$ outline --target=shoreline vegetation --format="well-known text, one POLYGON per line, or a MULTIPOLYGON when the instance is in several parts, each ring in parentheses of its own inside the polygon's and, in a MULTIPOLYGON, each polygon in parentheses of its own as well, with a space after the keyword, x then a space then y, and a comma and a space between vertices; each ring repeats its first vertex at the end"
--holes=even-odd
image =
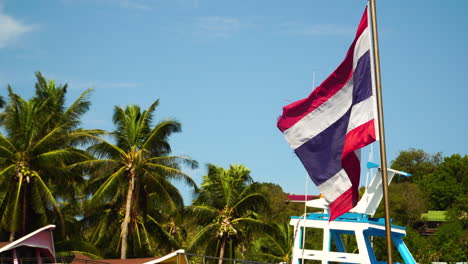
MULTIPOLYGON (((7 95, 0 99, 0 189, 0 209, 2 213, 0 221, 0 241, 11 241, 47 224, 57 225, 55 234, 56 250, 62 254, 77 251, 99 258, 127 258, 161 256, 180 248, 194 254, 268 262, 291 262, 292 230, 288 220, 291 215, 302 215, 304 208, 301 204, 287 202, 286 194, 278 184, 255 182, 254 173, 241 164, 233 164, 226 169, 209 163, 200 187, 183 169, 201 166, 188 156, 173 156, 169 139, 172 134, 181 132, 182 124, 174 119, 154 120, 160 100, 155 100, 147 110, 131 104, 124 107, 114 107, 114 131, 81 128, 82 116, 92 107, 91 90, 87 90, 66 106, 67 85, 58 85, 52 80, 48 80, 38 71, 34 97, 24 100, 11 86, 7 86, 7 95), (185 206, 180 191, 171 183, 180 180, 194 190, 195 198, 189 206, 185 206)), ((441 153, 431 154, 419 149, 402 150, 389 167, 411 173, 412 177, 395 179, 390 188, 390 210, 394 223, 408 228, 406 243, 418 263, 467 261, 468 251, 467 211, 468 201, 468 156, 456 154, 446 157, 441 153), (421 216, 431 211, 444 211, 445 218, 429 233, 425 232, 431 222, 421 216)), ((384 211, 380 208, 375 216, 382 217, 384 211)), ((384 255, 384 245, 376 255, 384 255)))

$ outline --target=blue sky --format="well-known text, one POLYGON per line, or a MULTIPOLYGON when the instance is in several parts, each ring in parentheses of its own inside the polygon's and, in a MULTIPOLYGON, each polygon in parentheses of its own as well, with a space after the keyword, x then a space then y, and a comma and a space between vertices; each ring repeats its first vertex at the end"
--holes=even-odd
MULTIPOLYGON (((313 90, 313 72, 318 86, 341 62, 351 42, 366 1, 336 0, 321 1, 305 0, 284 1, 212 0, 0 0, 0 94, 5 96, 7 83, 26 98, 32 95, 35 71, 41 71, 46 78, 69 84, 69 98, 74 99, 87 88, 93 88, 92 107, 83 120, 83 127, 113 130, 112 113, 114 105, 137 104, 145 108, 156 99, 161 99, 156 118, 174 118, 182 122, 184 131, 170 138, 174 153, 188 155, 200 162, 200 169, 189 172, 199 184, 205 172, 207 162, 226 167, 230 164, 239 163, 249 167, 256 181, 278 183, 288 193, 303 193, 306 172, 275 126, 284 105, 307 96, 313 90)), ((383 97, 388 160, 393 160, 401 149, 420 148, 430 153, 441 152, 445 155, 456 153, 467 155, 468 146, 467 97, 466 78, 468 66, 468 2, 462 0, 442 1, 394 1, 378 1, 377 6, 381 52, 383 97)))

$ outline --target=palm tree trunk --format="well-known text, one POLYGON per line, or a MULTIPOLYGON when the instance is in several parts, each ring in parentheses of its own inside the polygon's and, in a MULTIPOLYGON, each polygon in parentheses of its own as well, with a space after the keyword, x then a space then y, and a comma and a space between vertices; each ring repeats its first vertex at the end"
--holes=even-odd
POLYGON ((223 262, 224 255, 225 251, 226 242, 226 238, 222 238, 220 249, 220 253, 219 257, 218 264, 222 264, 223 262))
POLYGON ((26 227, 27 213, 27 203, 28 189, 29 185, 27 182, 24 187, 22 203, 22 219, 21 230, 20 235, 26 235, 27 233, 26 227))
POLYGON ((130 172, 130 177, 126 203, 125 216, 123 221, 122 224, 121 251, 121 259, 126 259, 127 245, 127 240, 129 231, 130 213, 132 201, 133 192, 134 188, 135 173, 131 171, 130 172))

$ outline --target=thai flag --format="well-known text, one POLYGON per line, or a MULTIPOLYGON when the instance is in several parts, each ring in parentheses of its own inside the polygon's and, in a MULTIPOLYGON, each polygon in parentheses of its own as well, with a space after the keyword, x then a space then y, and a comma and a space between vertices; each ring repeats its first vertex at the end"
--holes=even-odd
POLYGON ((276 124, 305 167, 312 180, 329 203, 330 215, 330 221, 350 210, 357 204, 360 173, 359 149, 377 140, 377 129, 376 102, 371 70, 370 33, 368 23, 367 7, 361 20, 354 40, 346 55, 345 59, 331 75, 306 98, 283 107, 283 113, 276 124))

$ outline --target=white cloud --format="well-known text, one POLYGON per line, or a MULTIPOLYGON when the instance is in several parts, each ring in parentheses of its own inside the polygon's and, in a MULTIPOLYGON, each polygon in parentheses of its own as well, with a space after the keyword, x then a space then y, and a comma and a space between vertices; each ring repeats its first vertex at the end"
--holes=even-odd
POLYGON ((206 37, 211 38, 229 38, 240 30, 241 25, 240 20, 236 18, 213 16, 209 17, 203 17, 196 19, 195 24, 195 29, 194 34, 198 36, 206 37))
POLYGON ((3 9, 0 5, 0 48, 3 48, 7 46, 12 44, 14 41, 18 39, 23 35, 33 30, 34 28, 33 26, 25 24, 8 15, 3 12, 3 9))
POLYGON ((320 24, 310 25, 302 24, 294 22, 287 22, 289 23, 284 23, 280 25, 281 31, 287 33, 302 35, 308 35, 312 36, 323 35, 331 35, 346 36, 353 35, 356 29, 350 26, 346 26, 331 24, 320 24))

